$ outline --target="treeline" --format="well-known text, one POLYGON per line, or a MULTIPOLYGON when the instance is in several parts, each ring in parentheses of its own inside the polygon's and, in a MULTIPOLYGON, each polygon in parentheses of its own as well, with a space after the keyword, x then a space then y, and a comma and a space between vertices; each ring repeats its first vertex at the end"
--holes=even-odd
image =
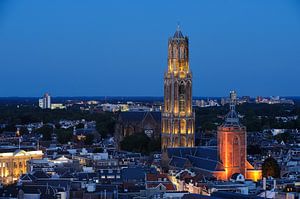
POLYGON ((113 135, 114 131, 115 122, 116 114, 107 112, 92 113, 88 111, 82 111, 77 109, 45 110, 39 108, 34 106, 27 106, 5 105, 0 105, 0 124, 7 124, 7 126, 0 131, 16 131, 15 125, 22 125, 26 124, 39 122, 43 122, 44 124, 51 123, 58 126, 59 121, 63 119, 68 120, 79 120, 84 119, 88 121, 96 121, 96 130, 100 133, 102 137, 106 137, 109 135, 113 135))
MULTIPOLYGON (((296 105, 278 104, 263 104, 245 103, 236 107, 240 115, 244 116, 241 120, 242 124, 246 126, 248 131, 261 131, 265 129, 275 128, 292 129, 300 129, 300 106, 296 105), (298 119, 286 122, 281 121, 276 119, 276 117, 287 117, 289 116, 298 116, 298 119)), ((225 116, 229 109, 228 104, 227 106, 217 107, 197 108, 195 109, 196 115, 196 127, 198 127, 200 131, 212 131, 216 130, 218 125, 222 124, 225 116)))
MULTIPOLYGON (((57 141, 61 144, 66 144, 71 141, 72 141, 73 137, 73 129, 71 128, 67 129, 63 129, 58 126, 48 125, 44 125, 43 127, 35 130, 35 133, 41 134, 41 140, 45 141, 49 141, 52 140, 52 135, 56 136, 57 141)), ((84 142, 85 145, 92 145, 94 139, 94 135, 92 134, 87 134, 85 139, 84 142)))

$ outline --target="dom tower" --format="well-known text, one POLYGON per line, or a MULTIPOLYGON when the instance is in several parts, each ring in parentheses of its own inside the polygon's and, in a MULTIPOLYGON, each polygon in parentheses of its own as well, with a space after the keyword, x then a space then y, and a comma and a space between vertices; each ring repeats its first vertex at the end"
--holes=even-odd
POLYGON ((194 147, 194 123, 195 117, 192 108, 192 74, 189 68, 189 44, 188 37, 184 36, 178 27, 173 37, 170 38, 168 42, 168 68, 164 75, 164 107, 162 113, 162 133, 161 138, 162 150, 171 147, 194 147))

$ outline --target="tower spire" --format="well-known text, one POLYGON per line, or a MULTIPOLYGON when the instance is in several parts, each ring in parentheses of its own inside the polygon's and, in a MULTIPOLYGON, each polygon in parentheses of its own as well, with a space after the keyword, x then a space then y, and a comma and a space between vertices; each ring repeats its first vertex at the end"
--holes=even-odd
POLYGON ((230 91, 230 110, 228 114, 226 115, 224 124, 222 125, 227 126, 239 126, 241 125, 239 119, 238 115, 236 111, 236 105, 237 95, 235 91, 230 91))
POLYGON ((184 37, 181 31, 180 27, 180 23, 178 21, 176 31, 173 37, 174 38, 181 39, 179 38, 184 38, 184 37))
POLYGON ((235 110, 236 105, 236 101, 237 95, 235 91, 230 91, 230 111, 235 111, 236 109, 235 110))

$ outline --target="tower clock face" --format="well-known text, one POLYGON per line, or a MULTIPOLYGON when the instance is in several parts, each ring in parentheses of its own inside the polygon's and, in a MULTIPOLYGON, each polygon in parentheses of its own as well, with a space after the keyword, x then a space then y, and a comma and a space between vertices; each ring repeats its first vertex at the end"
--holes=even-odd
POLYGON ((148 137, 152 137, 153 135, 153 129, 147 129, 144 131, 145 133, 148 137))

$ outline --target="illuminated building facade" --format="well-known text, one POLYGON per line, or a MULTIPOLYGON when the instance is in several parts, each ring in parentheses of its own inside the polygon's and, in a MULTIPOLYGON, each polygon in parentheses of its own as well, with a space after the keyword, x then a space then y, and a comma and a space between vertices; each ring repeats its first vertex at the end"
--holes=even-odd
POLYGON ((42 159, 43 153, 42 151, 30 150, 26 150, 19 149, 15 147, 1 147, 0 150, 0 182, 3 184, 11 184, 17 181, 22 174, 27 173, 27 161, 33 159, 42 159))
POLYGON ((194 147, 194 123, 195 117, 192 108, 192 74, 189 68, 189 42, 188 37, 184 36, 178 27, 173 37, 169 39, 168 46, 168 68, 164 76, 164 107, 162 113, 162 129, 161 140, 162 150, 171 147, 194 147))
POLYGON ((218 179, 229 180, 233 174, 237 173, 241 174, 247 178, 251 179, 256 180, 261 178, 261 170, 255 170, 251 164, 247 160, 247 146, 246 127, 241 124, 239 120, 238 115, 235 109, 236 103, 236 94, 233 90, 230 93, 230 111, 226 116, 225 121, 222 125, 218 127, 218 150, 220 161, 222 162, 225 172, 219 173, 218 179))
POLYGON ((218 180, 222 180, 226 181, 231 179, 240 174, 242 174, 244 178, 256 181, 262 178, 261 170, 255 169, 247 160, 247 147, 246 128, 240 122, 235 108, 236 100, 236 93, 231 91, 230 98, 231 96, 230 110, 225 119, 224 123, 218 127, 218 146, 216 147, 207 146, 187 147, 180 147, 166 148, 169 169, 175 171, 192 168, 193 170, 202 175, 208 177, 214 176, 218 180))
POLYGON ((39 107, 43 109, 51 109, 51 96, 47 93, 45 93, 43 97, 44 98, 39 99, 39 107))

